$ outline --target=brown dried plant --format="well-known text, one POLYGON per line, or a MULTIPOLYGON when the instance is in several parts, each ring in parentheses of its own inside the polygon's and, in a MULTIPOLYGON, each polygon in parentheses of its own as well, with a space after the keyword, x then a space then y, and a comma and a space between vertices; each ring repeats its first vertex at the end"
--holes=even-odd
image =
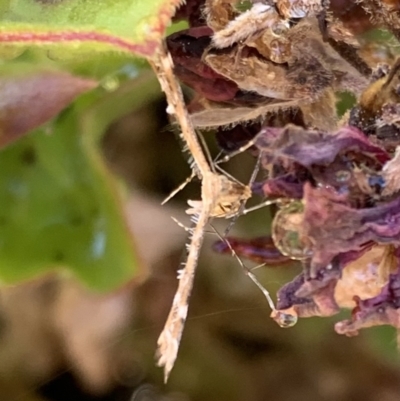
MULTIPOLYGON (((207 0, 204 7, 205 19, 214 32, 210 46, 203 52, 202 61, 215 72, 235 84, 244 93, 255 93, 258 98, 254 104, 237 105, 230 109, 220 105, 214 110, 208 109, 200 115, 190 116, 184 102, 181 89, 175 76, 172 59, 163 43, 150 62, 168 99, 168 113, 174 116, 181 130, 181 136, 192 158, 192 177, 196 174, 201 181, 201 200, 188 200, 190 208, 186 210, 195 224, 193 229, 189 229, 190 235, 187 260, 178 274, 179 284, 164 328, 159 337, 157 355, 158 365, 164 367, 164 378, 166 382, 176 359, 185 322, 197 264, 207 225, 212 218, 231 218, 250 211, 243 211, 244 203, 253 195, 249 186, 237 182, 231 177, 217 172, 207 158, 195 132, 195 126, 218 126, 241 122, 289 109, 298 109, 304 117, 304 125, 324 131, 332 131, 336 128, 335 91, 344 90, 359 94, 366 88, 371 69, 357 54, 358 43, 342 25, 327 16, 327 4, 323 1, 274 0, 265 3, 255 2, 249 10, 241 13, 234 7, 235 0, 207 0), (207 120, 207 112, 213 123, 200 122, 207 120)), ((302 202, 288 200, 276 215, 273 225, 274 240, 281 252, 293 259, 301 260, 307 257, 308 247, 299 241, 293 251, 293 244, 287 245, 288 238, 287 233, 292 234, 301 223, 302 216, 302 202)), ((292 316, 276 310, 268 294, 248 270, 249 276, 263 292, 269 301, 273 310, 272 317, 283 326, 293 325, 292 316)), ((247 149, 256 142, 250 141, 247 145, 221 160, 224 161, 247 149)))
POLYGON ((378 26, 383 26, 390 30, 397 39, 400 40, 400 2, 397 0, 362 0, 357 2, 359 2, 370 17, 373 23, 374 23, 378 26))
POLYGON ((351 112, 349 122, 352 125, 357 127, 367 134, 372 136, 377 141, 388 150, 393 151, 398 144, 398 140, 400 133, 400 111, 399 107, 400 97, 400 59, 398 59, 391 67, 387 64, 380 64, 373 75, 373 79, 371 83, 362 94, 357 105, 351 112))
POLYGON ((206 109, 196 113, 193 117, 195 125, 203 127, 238 123, 259 118, 268 114, 289 109, 300 109, 304 116, 306 125, 328 130, 336 125, 335 100, 334 91, 341 90, 360 94, 369 81, 364 77, 370 74, 371 68, 354 51, 358 46, 358 41, 337 21, 330 20, 325 32, 321 31, 321 24, 317 16, 324 15, 325 5, 320 1, 277 1, 273 4, 256 3, 246 12, 239 14, 234 8, 232 1, 220 0, 207 0, 205 10, 208 25, 214 30, 211 46, 203 54, 203 61, 220 75, 234 82, 241 90, 261 95, 254 105, 235 107, 233 112, 229 113, 229 107, 218 105, 215 110, 208 102, 206 109), (299 23, 293 24, 289 18, 303 18, 299 23))

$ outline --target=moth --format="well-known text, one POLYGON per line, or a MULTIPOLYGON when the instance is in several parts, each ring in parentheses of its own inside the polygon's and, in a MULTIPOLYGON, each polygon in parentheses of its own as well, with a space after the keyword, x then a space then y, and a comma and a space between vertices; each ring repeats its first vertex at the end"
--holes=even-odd
MULTIPOLYGON (((212 218, 230 218, 239 215, 245 203, 253 194, 249 185, 244 185, 225 175, 217 173, 208 163, 193 126, 184 103, 181 89, 173 71, 173 61, 163 45, 150 61, 168 101, 168 112, 175 115, 181 130, 181 136, 192 158, 192 164, 193 174, 198 175, 201 180, 201 200, 188 200, 190 208, 185 212, 192 216, 192 220, 195 225, 190 231, 190 241, 187 246, 188 256, 183 268, 178 272, 179 284, 166 322, 157 342, 158 347, 156 355, 158 365, 164 367, 164 379, 167 381, 176 359, 183 330, 188 311, 189 300, 191 293, 198 259, 205 233, 205 228, 212 218)), ((237 258, 249 277, 260 289, 268 301, 273 311, 273 317, 281 327, 289 327, 297 323, 297 318, 284 312, 277 311, 269 294, 262 286, 251 272, 242 263, 238 257, 237 258)))
POLYGON ((194 173, 198 175, 201 180, 201 200, 193 201, 188 201, 190 208, 186 211, 191 216, 195 226, 190 232, 191 238, 187 246, 188 252, 187 259, 183 267, 178 273, 179 284, 165 326, 158 339, 157 360, 158 365, 164 367, 164 378, 166 382, 176 359, 183 330, 188 311, 189 300, 191 293, 198 259, 205 233, 206 224, 213 218, 228 218, 236 215, 243 204, 252 194, 250 188, 233 180, 226 176, 213 171, 207 161, 185 106, 181 89, 174 75, 172 60, 163 44, 150 62, 167 97, 169 105, 167 111, 175 116, 181 129, 181 136, 192 158, 192 166, 194 173))
MULTIPOLYGON (((354 92, 360 92, 367 82, 361 73, 326 44, 318 19, 314 16, 325 10, 321 2, 275 2, 271 4, 255 3, 248 12, 241 13, 231 7, 231 1, 207 1, 206 6, 208 27, 200 27, 193 36, 195 60, 200 56, 202 62, 197 65, 186 51, 186 43, 178 52, 184 62, 175 68, 170 55, 163 44, 150 62, 168 99, 168 112, 176 118, 181 130, 181 135, 192 158, 191 166, 195 175, 201 179, 201 199, 188 202, 190 207, 187 211, 195 225, 190 234, 187 260, 178 275, 179 283, 165 326, 158 340, 157 362, 164 368, 164 379, 167 380, 176 359, 188 309, 188 305, 200 250, 204 238, 206 225, 213 218, 229 218, 238 214, 244 203, 252 194, 250 188, 214 171, 208 163, 195 131, 195 126, 202 126, 195 114, 190 116, 184 102, 181 89, 174 73, 179 74, 180 68, 186 68, 185 72, 201 90, 201 83, 195 81, 196 73, 229 89, 232 93, 224 99, 240 106, 235 108, 233 117, 225 115, 221 106, 213 123, 217 126, 243 121, 281 110, 297 108, 306 116, 306 125, 321 127, 327 131, 336 125, 334 90, 345 88, 354 92), (240 34, 229 35, 231 43, 218 43, 216 38, 226 36, 231 28, 236 29, 241 26, 240 34), (218 10, 216 3, 222 6, 220 16, 213 12, 218 10), (250 15, 254 23, 243 25, 250 15), (302 18, 300 22, 293 24, 290 18, 302 18), (202 40, 206 46, 196 47, 202 40), (211 39, 207 45, 207 34, 211 39), (251 103, 256 99, 256 107, 251 103), (213 36, 210 27, 215 31, 213 36)), ((281 315, 276 311, 276 320, 284 325, 293 324, 291 316, 281 315)), ((208 86, 206 92, 213 88, 208 86)))

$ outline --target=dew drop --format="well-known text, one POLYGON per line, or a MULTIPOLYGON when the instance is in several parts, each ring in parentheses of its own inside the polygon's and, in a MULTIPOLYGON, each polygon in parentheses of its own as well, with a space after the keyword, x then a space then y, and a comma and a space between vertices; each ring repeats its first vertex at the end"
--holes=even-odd
POLYGON ((335 175, 336 179, 337 182, 342 183, 346 182, 351 178, 351 174, 349 171, 343 170, 339 170, 341 171, 337 171, 335 175))
POLYGON ((112 76, 107 77, 102 81, 101 85, 106 91, 110 92, 114 91, 119 88, 120 83, 119 78, 114 75, 112 76))
POLYGON ((279 210, 274 219, 272 225, 272 237, 275 245, 283 255, 287 256, 295 260, 301 260, 311 256, 310 250, 306 245, 301 237, 300 231, 303 221, 303 215, 304 207, 301 201, 293 201, 279 210))
POLYGON ((296 324, 298 320, 298 316, 280 311, 275 311, 272 316, 272 317, 281 328, 288 328, 292 327, 296 324))
POLYGON ((139 74, 140 71, 136 65, 132 63, 126 63, 119 71, 119 73, 124 77, 129 78, 127 79, 132 79, 136 78, 139 74))

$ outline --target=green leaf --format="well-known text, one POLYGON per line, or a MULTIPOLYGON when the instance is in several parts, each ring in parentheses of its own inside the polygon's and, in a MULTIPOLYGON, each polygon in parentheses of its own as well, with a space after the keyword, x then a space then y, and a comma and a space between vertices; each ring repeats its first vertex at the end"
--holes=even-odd
POLYGON ((148 57, 152 56, 165 32, 177 7, 182 0, 32 0, 3 0, 0 9, 0 51, 6 56, 17 46, 23 46, 32 45, 41 47, 68 48, 68 52, 96 52, 113 50, 148 57))
POLYGON ((50 269, 65 267, 70 269, 80 278, 90 286, 99 290, 108 290, 121 285, 137 274, 137 264, 129 232, 124 219, 118 193, 99 156, 94 148, 88 149, 82 140, 86 136, 81 130, 79 119, 79 110, 72 108, 60 116, 50 133, 40 129, 4 149, 0 155, 0 202, 2 206, 0 213, 0 279, 8 283, 12 283, 35 276, 50 269))

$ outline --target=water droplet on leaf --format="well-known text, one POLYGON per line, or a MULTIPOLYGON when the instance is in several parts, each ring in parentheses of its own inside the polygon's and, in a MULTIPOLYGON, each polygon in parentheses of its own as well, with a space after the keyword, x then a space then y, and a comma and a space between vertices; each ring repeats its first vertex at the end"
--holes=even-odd
POLYGON ((272 236, 275 245, 280 251, 284 255, 296 260, 301 260, 311 256, 310 250, 306 245, 301 237, 300 233, 303 217, 304 205, 299 201, 293 201, 279 210, 276 214, 272 224, 272 236))
POLYGON ((117 76, 114 75, 112 76, 107 77, 102 81, 101 85, 106 91, 110 92, 114 91, 119 88, 120 82, 117 76))

